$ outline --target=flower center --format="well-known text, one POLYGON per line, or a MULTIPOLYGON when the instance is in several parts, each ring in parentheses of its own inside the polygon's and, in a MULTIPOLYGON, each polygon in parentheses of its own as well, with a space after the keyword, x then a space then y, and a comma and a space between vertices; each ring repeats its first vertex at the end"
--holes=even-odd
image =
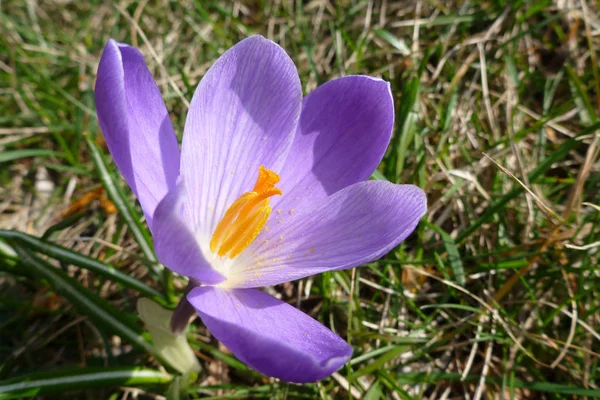
POLYGON ((274 186, 280 179, 277 173, 260 166, 256 183, 252 191, 243 193, 227 210, 213 233, 210 243, 210 251, 221 257, 226 256, 231 259, 237 256, 251 244, 260 233, 265 225, 272 210, 269 204, 271 196, 281 195, 282 191, 274 186))

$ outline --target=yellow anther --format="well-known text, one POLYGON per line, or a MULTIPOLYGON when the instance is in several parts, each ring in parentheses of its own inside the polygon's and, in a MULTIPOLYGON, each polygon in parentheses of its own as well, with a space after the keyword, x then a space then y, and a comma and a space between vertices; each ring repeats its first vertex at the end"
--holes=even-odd
POLYGON ((229 257, 233 259, 249 246, 260 233, 266 223, 271 212, 271 207, 268 205, 262 207, 242 224, 239 228, 240 234, 238 238, 231 238, 231 244, 228 243, 229 240, 224 243, 219 250, 219 256, 222 256, 229 251, 229 257))
POLYGON ((238 198, 228 209, 213 233, 210 244, 210 248, 213 253, 225 238, 227 231, 238 215, 243 206, 247 204, 252 198, 256 198, 257 194, 254 192, 247 192, 238 198))
POLYGON ((265 225, 272 211, 269 198, 275 195, 282 195, 281 190, 273 186, 281 180, 276 173, 260 166, 257 180, 252 192, 246 192, 233 202, 226 212, 213 233, 210 243, 210 251, 221 257, 226 256, 233 259, 249 246, 260 233, 265 225))

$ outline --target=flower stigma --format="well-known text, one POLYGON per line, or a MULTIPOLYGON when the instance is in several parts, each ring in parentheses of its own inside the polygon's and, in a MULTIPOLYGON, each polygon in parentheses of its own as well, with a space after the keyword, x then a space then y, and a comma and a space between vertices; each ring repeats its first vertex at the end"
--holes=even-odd
POLYGON ((272 211, 270 204, 270 197, 283 194, 281 190, 275 186, 280 180, 279 175, 261 165, 259 168, 257 181, 252 191, 244 193, 231 204, 218 224, 211 238, 210 245, 211 252, 216 254, 220 257, 226 257, 233 259, 249 246, 260 233, 265 225, 272 211))

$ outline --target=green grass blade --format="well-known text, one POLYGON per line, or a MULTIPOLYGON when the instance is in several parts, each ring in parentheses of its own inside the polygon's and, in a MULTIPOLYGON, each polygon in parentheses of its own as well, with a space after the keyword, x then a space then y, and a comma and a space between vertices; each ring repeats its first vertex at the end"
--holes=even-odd
POLYGON ((132 367, 99 367, 75 368, 71 367, 54 371, 28 374, 0 382, 0 400, 57 394, 61 394, 73 390, 80 390, 118 386, 161 385, 165 385, 171 381, 171 377, 160 371, 146 368, 132 367))
POLYGON ((22 149, 18 150, 4 151, 0 152, 0 163, 12 161, 24 158, 37 157, 57 157, 61 156, 61 153, 54 151, 43 149, 22 149))
POLYGON ((77 266, 91 271, 139 292, 141 294, 146 295, 161 301, 163 297, 159 292, 130 276, 119 271, 110 265, 98 261, 91 258, 72 251, 59 245, 44 241, 21 232, 13 231, 0 230, 0 238, 16 241, 31 250, 36 251, 63 262, 77 266))
POLYGON ((371 178, 371 179, 378 180, 383 180, 387 181, 388 180, 386 176, 381 172, 379 170, 375 170, 372 175, 371 178))
POLYGON ((157 261, 152 248, 147 232, 140 222, 140 218, 131 206, 113 179, 110 173, 102 155, 96 145, 91 138, 86 136, 85 139, 89 150, 96 168, 109 197, 113 202, 119 211, 120 215, 124 218, 127 225, 140 247, 144 255, 152 265, 153 272, 158 276, 161 272, 163 268, 157 261))
POLYGON ((172 369, 169 363, 158 354, 152 345, 147 342, 142 335, 142 330, 136 322, 136 318, 122 310, 117 309, 94 293, 84 287, 76 280, 44 260, 38 258, 16 244, 15 250, 19 256, 20 264, 30 270, 32 275, 45 279, 55 291, 63 295, 81 314, 85 315, 99 327, 122 338, 138 348, 160 360, 164 365, 172 369))
POLYGON ((351 382, 352 381, 358 378, 358 377, 372 373, 377 370, 383 368, 386 363, 392 360, 409 349, 409 346, 403 345, 399 345, 393 347, 388 351, 371 363, 353 373, 350 378, 351 382))
POLYGON ((376 380, 370 387, 363 398, 365 400, 377 400, 383 397, 383 395, 380 381, 376 380))
POLYGON ((401 129, 396 131, 392 146, 395 151, 396 160, 393 171, 391 171, 386 174, 388 177, 392 173, 395 178, 394 180, 398 182, 403 171, 408 149, 414 137, 417 128, 418 116, 418 97, 420 90, 420 83, 419 78, 413 78, 406 86, 400 101, 400 108, 397 117, 397 125, 401 129))
POLYGON ((587 118, 581 118, 584 120, 588 118, 592 121, 589 122, 595 123, 599 120, 594 106, 586 91, 585 87, 583 83, 576 73, 571 67, 567 65, 566 67, 567 74, 572 85, 573 91, 576 99, 576 103, 581 106, 581 108, 587 110, 587 118))
POLYGON ((405 56, 410 55, 410 50, 404 41, 400 39, 388 31, 381 29, 374 29, 373 33, 390 44, 400 52, 400 54, 405 55, 405 56))
MULTIPOLYGON (((520 186, 516 187, 493 204, 472 224, 458 235, 455 243, 461 243, 487 221, 497 213, 502 211, 507 203, 521 194, 525 190, 520 186)), ((577 138, 573 138, 566 141, 557 149, 544 159, 529 173, 528 177, 530 183, 535 183, 544 173, 550 169, 553 164, 561 160, 567 156, 569 152, 579 147, 584 143, 577 138)), ((579 137, 595 131, 596 129, 600 128, 600 124, 597 123, 581 132, 579 137)))
MULTIPOLYGON (((559 394, 564 394, 576 396, 589 396, 596 397, 600 396, 600 390, 596 389, 592 389, 570 385, 536 381, 528 382, 515 380, 512 383, 514 387, 528 389, 532 391, 559 394)), ((479 382, 480 376, 470 375, 464 378, 460 374, 454 373, 430 372, 432 373, 408 373, 396 376, 398 384, 407 385, 418 384, 426 382, 431 383, 438 383, 441 381, 460 382, 458 381, 471 382, 479 382)), ((500 383, 500 379, 486 379, 487 384, 500 383)))
POLYGON ((462 286, 466 285, 465 284, 465 274, 463 265, 461 257, 456 244, 453 238, 441 228, 427 221, 424 221, 425 225, 438 233, 441 237, 448 255, 448 258, 456 283, 462 286))

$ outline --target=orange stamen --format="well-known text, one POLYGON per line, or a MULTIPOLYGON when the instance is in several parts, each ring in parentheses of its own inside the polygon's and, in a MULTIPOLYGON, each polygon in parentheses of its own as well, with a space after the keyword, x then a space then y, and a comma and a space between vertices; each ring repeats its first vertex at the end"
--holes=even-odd
POLYGON ((252 192, 243 193, 227 210, 213 233, 210 243, 210 251, 221 257, 226 256, 232 259, 236 257, 251 244, 263 229, 272 211, 269 198, 276 195, 281 195, 282 191, 274 186, 280 179, 277 173, 260 166, 257 180, 252 192))

